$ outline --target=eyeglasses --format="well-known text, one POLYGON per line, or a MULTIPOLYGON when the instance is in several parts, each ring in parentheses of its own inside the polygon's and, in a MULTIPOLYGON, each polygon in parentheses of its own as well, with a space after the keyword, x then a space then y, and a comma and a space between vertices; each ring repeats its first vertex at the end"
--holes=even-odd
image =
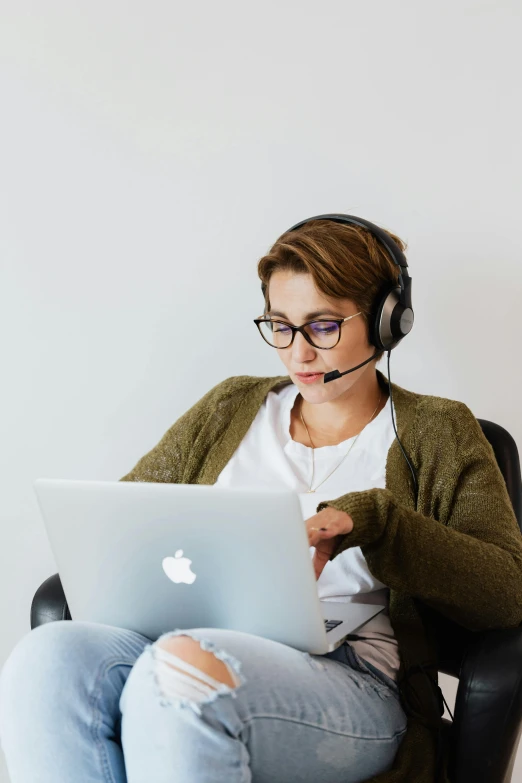
POLYGON ((296 332, 300 332, 309 343, 316 348, 328 350, 335 347, 340 340, 341 332, 341 326, 347 321, 362 314, 360 312, 342 319, 321 319, 308 322, 298 327, 277 319, 265 318, 253 319, 262 337, 270 346, 280 349, 288 348, 293 342, 296 332))

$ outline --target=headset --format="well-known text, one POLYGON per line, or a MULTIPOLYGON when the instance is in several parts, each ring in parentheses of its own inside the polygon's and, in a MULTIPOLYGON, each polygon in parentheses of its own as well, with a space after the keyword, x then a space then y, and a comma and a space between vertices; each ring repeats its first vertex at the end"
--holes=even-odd
MULTIPOLYGON (((355 370, 372 360, 381 351, 387 352, 388 360, 388 375, 392 421, 396 437, 413 478, 416 505, 418 493, 418 480, 414 469, 403 447, 398 435, 394 417, 390 370, 390 353, 412 329, 414 318, 411 290, 412 279, 408 271, 408 263, 401 249, 388 233, 368 220, 356 216, 337 213, 317 215, 303 220, 290 227, 285 233, 289 233, 314 220, 327 220, 348 225, 354 225, 367 229, 384 247, 394 264, 399 268, 398 285, 391 283, 383 285, 373 304, 369 318, 369 342, 378 350, 362 364, 341 373, 337 370, 324 374, 324 383, 329 382, 355 370)), ((436 713, 443 716, 444 704, 453 718, 441 690, 429 676, 420 662, 404 677, 404 686, 407 687, 409 676, 419 671, 429 680, 436 713)), ((444 738, 441 720, 437 727, 436 775, 442 762, 444 738)), ((414 687, 412 694, 403 693, 403 697, 408 703, 409 710, 425 725, 433 725, 430 720, 426 721, 415 709, 416 696, 414 687), (413 705, 408 697, 412 697, 413 705)), ((366 638, 354 634, 347 636, 347 640, 362 640, 366 638)), ((266 285, 262 284, 263 297, 266 292, 266 285)))
POLYGON ((296 224, 284 233, 289 233, 314 220, 330 220, 334 222, 357 226, 365 228, 378 239, 387 251, 391 259, 399 269, 398 281, 399 285, 387 285, 385 290, 381 291, 374 303, 370 317, 369 341, 380 351, 392 350, 410 332, 413 325, 414 315, 412 307, 411 288, 411 278, 408 272, 408 264, 406 258, 398 245, 384 230, 367 220, 356 216, 340 214, 325 214, 311 217, 296 224))

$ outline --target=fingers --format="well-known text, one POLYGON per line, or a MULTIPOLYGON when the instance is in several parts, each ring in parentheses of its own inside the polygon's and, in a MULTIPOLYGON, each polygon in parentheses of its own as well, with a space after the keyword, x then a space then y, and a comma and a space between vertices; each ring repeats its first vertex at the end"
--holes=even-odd
POLYGON ((330 558, 332 549, 316 548, 314 554, 312 561, 316 578, 318 580, 320 576, 330 558))
POLYGON ((310 546, 316 546, 319 541, 328 539, 337 535, 344 535, 351 532, 353 528, 353 520, 350 515, 339 511, 331 507, 327 507, 320 512, 306 520, 306 524, 309 541, 310 546))
POLYGON ((325 563, 321 563, 317 562, 316 558, 314 556, 313 562, 313 566, 316 580, 318 580, 319 579, 324 568, 325 563))
POLYGON ((308 537, 310 546, 315 547, 322 541, 327 540, 337 535, 337 532, 333 529, 327 527, 325 528, 317 528, 312 526, 308 528, 308 537))

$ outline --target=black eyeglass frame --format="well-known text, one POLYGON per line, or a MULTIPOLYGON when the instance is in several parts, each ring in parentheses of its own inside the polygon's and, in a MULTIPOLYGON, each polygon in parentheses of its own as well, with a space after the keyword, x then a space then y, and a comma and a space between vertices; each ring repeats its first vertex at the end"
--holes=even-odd
POLYGON ((300 332, 309 343, 314 347, 320 350, 330 350, 338 345, 341 335, 341 326, 346 322, 357 316, 362 314, 362 311, 342 319, 331 318, 325 319, 314 319, 300 326, 295 326, 283 320, 271 318, 264 318, 253 319, 264 341, 271 347, 281 350, 288 348, 292 345, 296 332, 300 332), (328 348, 315 345, 311 339, 304 330, 305 327, 314 323, 336 323, 338 326, 338 338, 336 343, 328 348), (283 348, 273 345, 265 338, 261 329, 261 323, 268 323, 266 322, 279 323, 289 327, 292 331, 291 339, 289 344, 283 348))

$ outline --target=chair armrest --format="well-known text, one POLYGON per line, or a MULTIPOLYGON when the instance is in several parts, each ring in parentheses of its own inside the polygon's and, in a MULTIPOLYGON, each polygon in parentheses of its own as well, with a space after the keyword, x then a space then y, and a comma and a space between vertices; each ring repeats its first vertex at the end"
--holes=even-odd
POLYGON ((451 731, 451 746, 449 762, 449 772, 452 783, 509 783, 522 727, 522 627, 473 633, 462 662, 455 706, 454 720, 451 731))
POLYGON ((40 585, 33 598, 31 606, 30 623, 32 629, 44 623, 60 620, 72 620, 58 572, 47 579, 40 585))

